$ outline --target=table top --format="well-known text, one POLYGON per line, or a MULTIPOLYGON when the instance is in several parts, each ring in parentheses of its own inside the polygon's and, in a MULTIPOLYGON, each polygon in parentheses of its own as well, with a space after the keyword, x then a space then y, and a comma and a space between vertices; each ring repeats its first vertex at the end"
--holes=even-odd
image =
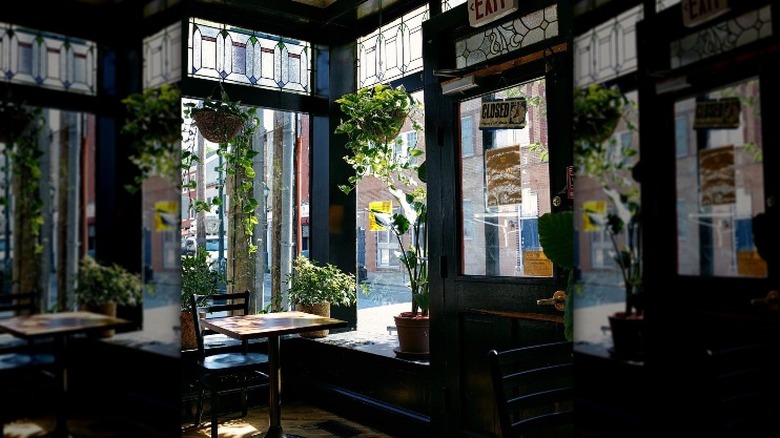
POLYGON ((260 314, 240 315, 223 317, 205 318, 201 320, 204 327, 234 338, 242 340, 298 333, 316 330, 321 330, 342 327, 347 325, 347 321, 296 311, 260 314))
POLYGON ((21 338, 31 338, 47 336, 90 332, 120 327, 131 323, 131 321, 91 312, 81 311, 47 313, 18 316, 6 319, 0 319, 0 331, 5 331, 21 338))

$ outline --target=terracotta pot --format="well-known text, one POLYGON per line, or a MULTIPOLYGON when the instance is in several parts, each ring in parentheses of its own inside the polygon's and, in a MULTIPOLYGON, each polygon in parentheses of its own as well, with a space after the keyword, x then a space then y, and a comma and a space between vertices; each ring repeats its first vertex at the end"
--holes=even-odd
POLYGON ((429 323, 430 321, 428 316, 413 316, 411 312, 402 312, 401 314, 394 316, 399 342, 399 347, 396 353, 411 355, 425 355, 429 354, 429 323))
POLYGON ((181 340, 181 350, 192 350, 197 348, 197 340, 195 331, 195 327, 191 311, 181 311, 180 316, 181 340))
MULTIPOLYGON (((299 311, 326 317, 330 317, 330 303, 326 302, 324 303, 319 303, 311 305, 296 304, 296 310, 299 311)), ((306 338, 321 338, 326 336, 329 334, 329 330, 310 331, 300 333, 300 336, 306 338)))
POLYGON ((616 312, 608 317, 613 341, 613 352, 615 356, 627 359, 641 359, 643 355, 644 345, 645 322, 642 314, 621 312, 616 312))
MULTIPOLYGON (((100 314, 105 315, 112 317, 116 317, 116 310, 117 308, 116 303, 112 302, 107 303, 99 304, 85 304, 81 306, 81 310, 100 314)), ((114 336, 115 332, 115 329, 106 329, 94 333, 94 336, 100 338, 108 338, 114 336)))

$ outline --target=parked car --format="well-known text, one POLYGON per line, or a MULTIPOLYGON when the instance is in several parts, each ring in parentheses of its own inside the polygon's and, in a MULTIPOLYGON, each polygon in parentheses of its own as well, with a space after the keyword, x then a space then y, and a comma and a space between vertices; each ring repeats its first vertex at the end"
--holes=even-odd
POLYGON ((227 239, 223 237, 223 247, 224 251, 222 259, 219 256, 219 237, 215 235, 207 236, 205 247, 208 253, 208 262, 212 270, 219 268, 222 272, 226 272, 226 256, 228 247, 227 246, 227 239))

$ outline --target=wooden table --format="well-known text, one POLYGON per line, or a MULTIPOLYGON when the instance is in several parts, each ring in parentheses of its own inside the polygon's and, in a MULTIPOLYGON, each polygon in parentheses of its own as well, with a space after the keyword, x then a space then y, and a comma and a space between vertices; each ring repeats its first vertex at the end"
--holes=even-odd
POLYGON ((239 340, 262 338, 268 337, 269 377, 270 382, 269 395, 269 428, 263 436, 267 438, 286 438, 281 423, 281 388, 280 339, 282 335, 342 327, 347 325, 347 321, 296 311, 272 313, 230 316, 226 317, 206 318, 202 319, 202 326, 239 340))
POLYGON ((60 384, 60 402, 57 412, 57 422, 55 432, 55 437, 68 437, 67 418, 67 402, 66 397, 68 389, 67 364, 64 358, 67 348, 68 339, 71 335, 78 334, 96 333, 107 329, 116 328, 132 324, 132 322, 127 320, 85 311, 74 311, 18 316, 0 320, 0 331, 4 331, 23 339, 32 340, 39 338, 53 338, 55 342, 55 350, 57 377, 60 384))

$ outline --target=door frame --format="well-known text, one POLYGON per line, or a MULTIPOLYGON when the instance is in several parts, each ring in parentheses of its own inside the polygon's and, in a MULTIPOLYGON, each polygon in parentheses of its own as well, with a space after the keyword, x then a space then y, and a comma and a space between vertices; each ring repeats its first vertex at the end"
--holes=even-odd
MULTIPOLYGON (((467 68, 453 74, 468 74, 480 69, 492 69, 499 74, 482 83, 482 88, 449 95, 442 94, 441 83, 453 77, 441 76, 443 70, 452 71, 455 64, 455 40, 476 31, 469 27, 466 7, 462 5, 425 22, 423 26, 424 50, 425 116, 428 174, 428 205, 429 223, 439 231, 429 235, 431 314, 431 354, 430 361, 432 381, 431 420, 434 436, 469 436, 487 432, 469 430, 463 419, 468 415, 492 415, 492 401, 479 399, 479 403, 486 404, 484 412, 475 413, 465 408, 464 402, 481 395, 470 393, 462 380, 470 362, 469 339, 481 336, 464 328, 464 317, 483 322, 496 339, 497 345, 507 345, 518 341, 510 334, 518 332, 520 325, 516 320, 496 315, 509 313, 536 304, 537 298, 549 298, 555 290, 561 288, 560 270, 556 268, 552 278, 519 278, 488 276, 465 276, 458 273, 461 262, 460 236, 461 214, 459 179, 460 102, 496 90, 503 89, 541 76, 547 79, 548 124, 550 149, 555 145, 555 153, 550 153, 550 181, 552 196, 565 189, 567 182, 566 167, 572 164, 570 133, 565 121, 571 119, 572 81, 570 17, 566 7, 559 7, 559 36, 467 68), (519 296, 517 288, 525 288, 529 293, 519 296), (566 48, 561 51, 543 49, 562 46, 566 48)), ((545 1, 528 6, 506 18, 511 20, 556 2, 545 1)), ((487 355, 484 356, 485 375, 480 374, 476 379, 487 378, 487 355)), ((553 210, 568 208, 571 203, 565 202, 553 210)))

